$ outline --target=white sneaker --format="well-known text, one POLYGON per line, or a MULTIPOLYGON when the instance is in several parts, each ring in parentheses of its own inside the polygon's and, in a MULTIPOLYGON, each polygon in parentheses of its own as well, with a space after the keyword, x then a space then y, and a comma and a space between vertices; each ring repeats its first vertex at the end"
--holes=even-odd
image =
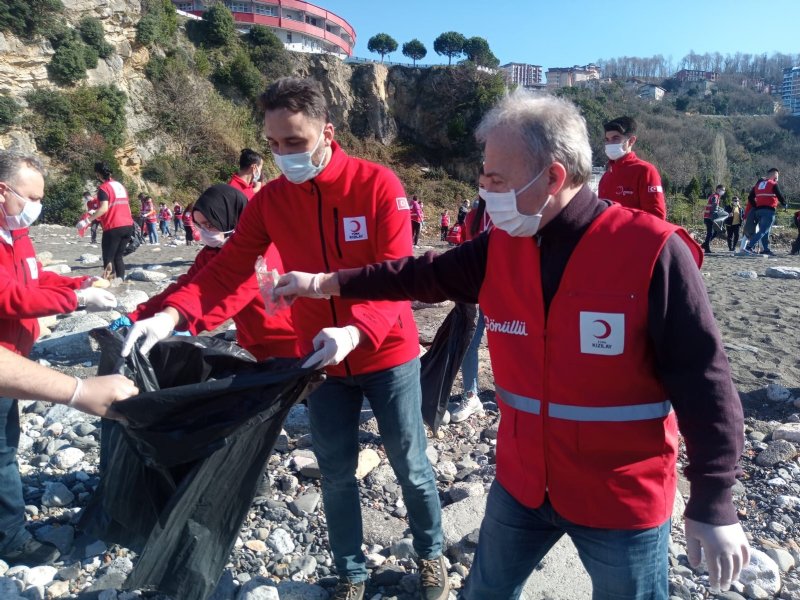
POLYGON ((481 414, 484 412, 482 403, 477 395, 470 393, 463 395, 457 408, 451 412, 451 420, 454 424, 465 420, 474 414, 481 414))

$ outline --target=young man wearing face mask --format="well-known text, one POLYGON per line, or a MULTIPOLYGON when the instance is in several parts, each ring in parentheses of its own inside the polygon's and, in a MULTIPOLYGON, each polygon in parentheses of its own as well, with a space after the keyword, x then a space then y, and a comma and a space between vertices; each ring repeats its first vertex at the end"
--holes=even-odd
MULTIPOLYGON (((116 329, 152 317, 165 308, 165 301, 194 280, 203 268, 218 257, 224 244, 231 238, 248 201, 242 192, 227 184, 217 184, 204 191, 192 207, 193 223, 199 232, 200 240, 204 247, 197 255, 190 269, 160 293, 136 307, 134 311, 112 323, 111 328, 116 329)), ((216 329, 230 317, 236 324, 237 343, 256 357, 257 361, 272 357, 291 358, 298 357, 297 340, 291 321, 290 311, 282 311, 274 315, 267 315, 254 272, 252 277, 237 287, 235 303, 241 308, 234 314, 228 315, 225 306, 218 306, 205 310, 201 318, 191 322, 186 328, 193 335, 216 329)), ((271 243, 264 254, 264 259, 270 267, 283 272, 281 257, 271 243)))
POLYGON ((247 148, 241 151, 239 162, 239 171, 233 174, 228 184, 241 191, 246 197, 248 201, 253 198, 254 195, 259 192, 262 186, 261 177, 263 166, 263 159, 260 154, 251 149, 247 148))
MULTIPOLYGON (((304 365, 327 370, 327 380, 308 400, 314 449, 322 474, 322 488, 330 543, 340 581, 334 594, 336 600, 359 600, 364 597, 367 576, 358 488, 355 473, 359 451, 358 428, 363 397, 368 399, 377 420, 384 447, 401 485, 420 566, 422 593, 424 600, 445 600, 450 590, 442 550, 441 509, 433 472, 425 451, 427 442, 422 421, 418 335, 409 302, 366 302, 323 298, 303 298, 292 304, 292 317, 302 353, 313 353, 304 365)), ((264 132, 282 176, 270 182, 250 202, 235 233, 220 253, 192 282, 166 300, 164 312, 133 326, 123 351, 128 352, 137 338, 144 337, 143 352, 181 323, 201 319, 205 307, 224 305, 236 311, 235 289, 253 275, 253 261, 271 242, 276 245, 286 268, 327 272, 411 255, 412 251, 408 200, 396 175, 380 165, 348 156, 336 142, 325 99, 315 81, 285 77, 272 84, 261 98, 264 115, 264 132)))
POLYGON ((527 577, 562 535, 570 535, 593 582, 593 598, 667 599, 669 523, 676 491, 677 423, 686 442, 691 493, 685 512, 686 551, 693 566, 699 564, 704 549, 711 587, 727 589, 748 561, 748 545, 731 498, 742 442, 742 409, 699 268, 703 252, 684 230, 651 215, 599 199, 586 184, 591 174, 591 151, 584 121, 576 107, 565 100, 518 91, 507 96, 484 117, 476 135, 485 146, 485 189, 480 191, 495 227, 445 254, 402 259, 328 274, 287 273, 274 288, 276 296, 339 295, 343 298, 410 299, 480 303, 484 316, 501 419, 496 452, 496 479, 490 491, 476 554, 462 597, 466 600, 509 600, 519 598, 527 577))
MULTIPOLYGON (((42 269, 27 230, 40 216, 44 194, 43 167, 37 158, 0 150, 0 283, 0 346, 22 356, 28 356, 39 333, 38 318, 71 312, 81 307, 92 310, 107 310, 116 307, 116 298, 106 290, 90 287, 97 278, 81 277, 66 277, 42 269)), ((26 530, 23 494, 16 456, 20 430, 17 399, 0 396, 0 558, 9 564, 21 564, 32 566, 52 561, 59 556, 55 546, 36 542, 26 530)), ((81 394, 77 381, 73 398, 78 401, 81 394)))
POLYGON ((636 139, 636 123, 632 117, 623 116, 604 124, 605 134, 605 151, 609 160, 606 170, 599 183, 598 196, 618 203, 626 207, 639 209, 652 214, 661 219, 666 219, 666 207, 660 174, 654 165, 637 157, 633 150, 636 139))

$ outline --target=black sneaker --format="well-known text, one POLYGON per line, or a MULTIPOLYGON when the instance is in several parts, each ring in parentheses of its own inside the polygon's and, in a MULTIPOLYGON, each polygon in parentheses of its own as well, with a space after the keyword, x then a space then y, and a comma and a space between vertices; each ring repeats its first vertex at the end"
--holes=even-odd
POLYGON ((762 250, 760 253, 760 254, 770 256, 775 256, 775 252, 774 254, 771 250, 762 250))
POLYGON ((447 572, 447 567, 444 556, 440 556, 437 558, 428 560, 424 559, 419 559, 421 586, 421 593, 423 600, 446 600, 449 596, 449 582, 447 572))
POLYGON ((0 556, 0 558, 10 566, 24 565, 32 568, 37 566, 50 564, 57 560, 60 556, 59 550, 53 545, 46 542, 40 542, 30 537, 20 548, 0 556))
POLYGON ((346 580, 341 580, 337 585, 332 596, 332 600, 363 600, 365 594, 366 582, 353 583, 346 580))

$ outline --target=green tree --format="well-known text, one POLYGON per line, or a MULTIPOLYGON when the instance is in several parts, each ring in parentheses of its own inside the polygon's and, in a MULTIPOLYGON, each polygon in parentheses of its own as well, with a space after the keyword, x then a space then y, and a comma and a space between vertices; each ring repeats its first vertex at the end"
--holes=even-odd
POLYGON ((415 38, 410 41, 403 44, 402 49, 402 54, 407 57, 412 59, 415 67, 416 65, 416 60, 422 60, 427 54, 427 50, 425 46, 422 42, 415 38))
POLYGON ((461 34, 454 31, 441 33, 434 41, 434 51, 439 55, 443 55, 448 57, 448 64, 452 64, 452 59, 461 56, 464 52, 464 45, 467 39, 461 34))
POLYGON ((690 181, 687 187, 686 186, 685 194, 689 199, 693 201, 697 199, 701 196, 701 186, 699 181, 695 175, 690 181))
POLYGON ((396 51, 398 44, 392 37, 385 33, 379 33, 369 39, 368 42, 367 47, 369 51, 380 54, 381 58, 381 62, 383 62, 385 55, 396 51))
POLYGON ((50 30, 58 25, 64 8, 61 0, 3 0, 0 4, 0 31, 8 31, 22 37, 32 38, 38 35, 47 36, 50 30))
POLYGON ((47 193, 47 200, 42 205, 42 216, 41 220, 43 223, 58 224, 72 226, 79 220, 84 210, 82 200, 82 194, 84 190, 84 180, 79 174, 71 174, 66 177, 58 179, 48 178, 46 187, 47 193))
POLYGON ((500 63, 492 52, 486 39, 476 36, 466 40, 463 45, 463 52, 466 56, 468 60, 480 66, 495 67, 500 63))
POLYGON ((20 105, 12 98, 4 95, 0 95, 0 132, 7 130, 12 125, 16 122, 18 116, 20 111, 20 105))
POLYGON ((225 46, 231 44, 237 39, 237 35, 234 18, 230 10, 222 4, 214 4, 207 9, 202 15, 205 31, 205 41, 212 46, 225 46))
POLYGON ((113 48, 105 39, 105 33, 101 23, 98 19, 91 17, 85 17, 78 23, 78 30, 83 41, 89 46, 95 49, 100 58, 106 58, 113 53, 113 48))
POLYGON ((276 49, 278 48, 283 49, 284 45, 276 35, 271 30, 264 26, 260 25, 254 25, 249 31, 245 37, 246 41, 254 47, 267 47, 276 49))
MULTIPOLYGON (((87 61, 91 62, 91 49, 79 39, 72 39, 60 45, 56 50, 47 68, 49 76, 57 83, 64 85, 70 85, 86 77, 86 71, 90 66, 87 61)), ((97 61, 97 53, 93 55, 95 66, 97 61)))

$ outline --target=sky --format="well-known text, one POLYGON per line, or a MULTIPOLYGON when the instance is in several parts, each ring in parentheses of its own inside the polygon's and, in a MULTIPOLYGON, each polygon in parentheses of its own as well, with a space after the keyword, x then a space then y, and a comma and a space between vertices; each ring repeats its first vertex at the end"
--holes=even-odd
POLYGON ((537 64, 546 68, 582 65, 599 60, 625 56, 647 57, 659 54, 672 58, 676 65, 691 49, 700 54, 707 52, 759 54, 778 52, 800 54, 800 0, 771 0, 767 3, 747 0, 560 0, 545 2, 538 0, 401 0, 310 0, 316 4, 341 16, 356 29, 357 40, 354 57, 377 58, 367 50, 368 39, 378 33, 387 33, 398 42, 398 51, 386 57, 386 61, 409 62, 401 53, 402 43, 417 38, 425 44, 429 54, 419 63, 446 64, 448 59, 433 52, 433 41, 442 31, 457 31, 468 37, 484 37, 501 63, 518 62, 537 64))

